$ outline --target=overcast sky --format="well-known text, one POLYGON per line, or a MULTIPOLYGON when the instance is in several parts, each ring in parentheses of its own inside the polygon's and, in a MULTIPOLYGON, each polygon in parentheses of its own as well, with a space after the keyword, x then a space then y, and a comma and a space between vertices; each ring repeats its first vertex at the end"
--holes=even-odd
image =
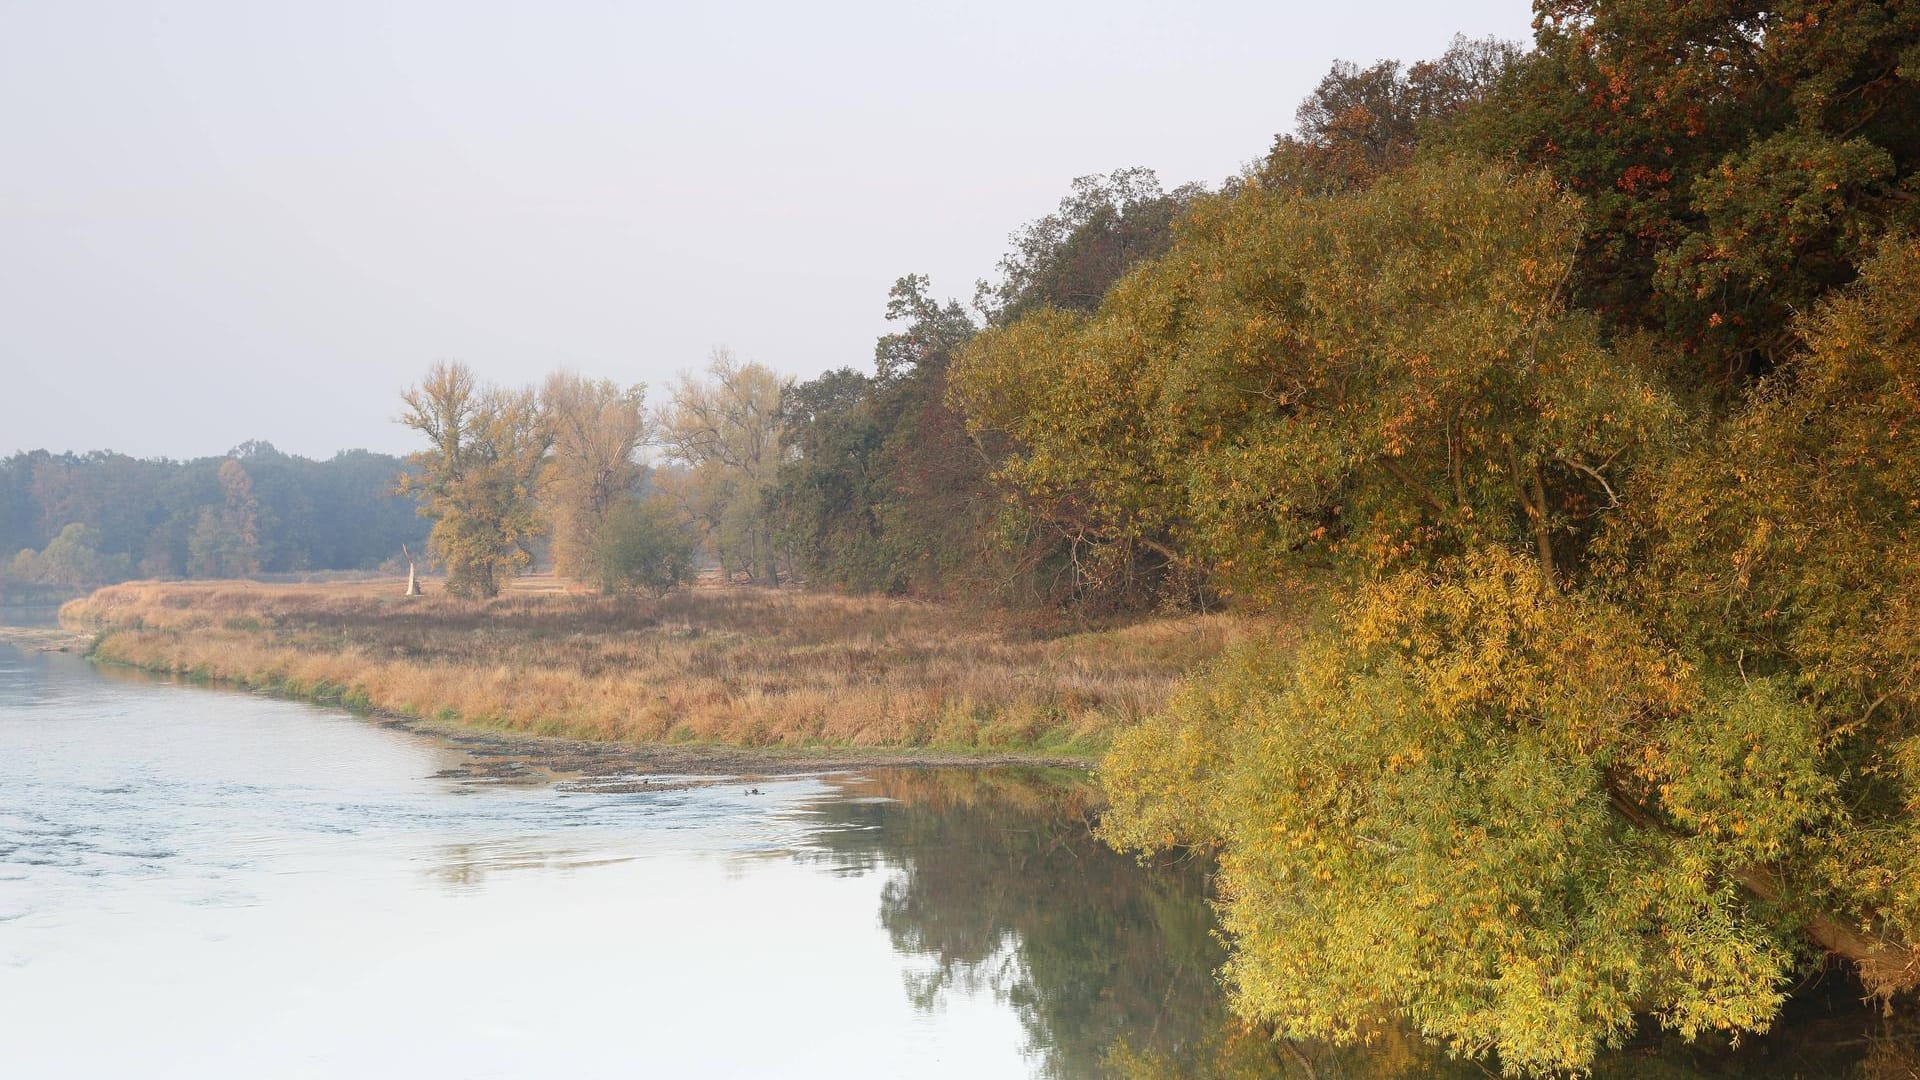
POLYGON ((799 377, 870 361, 889 283, 909 271, 932 274, 936 293, 968 298, 1020 224, 1051 210, 1075 176, 1145 164, 1167 183, 1218 182, 1264 151, 1333 60, 1416 59, 1440 53, 1453 33, 1528 38, 1525 2, 1173 3, 704 3, 673 6, 576 0, 379 3, 0 1, 0 452, 41 447, 187 457, 219 453, 251 437, 319 457, 345 447, 410 450, 396 394, 435 359, 461 359, 498 382, 528 383, 555 366, 658 387, 720 345, 799 377))

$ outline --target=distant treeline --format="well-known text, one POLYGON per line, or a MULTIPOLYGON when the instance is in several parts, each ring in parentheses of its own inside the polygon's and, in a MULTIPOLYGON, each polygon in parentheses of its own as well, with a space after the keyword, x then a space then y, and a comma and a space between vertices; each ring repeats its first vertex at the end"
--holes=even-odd
POLYGON ((406 464, 398 457, 361 450, 344 451, 323 462, 283 453, 266 442, 248 442, 225 456, 191 460, 143 459, 105 451, 84 454, 18 453, 0 463, 0 579, 80 588, 128 578, 227 577, 326 570, 371 569, 399 557, 402 544, 421 545, 428 529, 409 500, 393 493, 406 464))

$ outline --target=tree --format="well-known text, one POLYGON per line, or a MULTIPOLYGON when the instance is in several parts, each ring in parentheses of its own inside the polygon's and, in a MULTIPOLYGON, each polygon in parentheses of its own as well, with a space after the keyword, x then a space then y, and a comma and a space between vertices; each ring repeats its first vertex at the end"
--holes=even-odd
POLYGON ((790 552, 796 573, 810 585, 850 588, 865 591, 893 591, 900 583, 889 556, 876 506, 886 497, 885 482, 876 459, 887 433, 889 418, 878 408, 876 380, 846 367, 786 388, 780 405, 784 457, 771 498, 774 505, 780 544, 790 552))
POLYGON ((1587 230, 1574 280, 1576 300, 1624 326, 1659 331, 1676 346, 1676 375, 1719 396, 1736 396, 1795 349, 1791 317, 1855 275, 1875 235, 1891 227, 1912 228, 1920 214, 1914 169, 1920 164, 1920 91, 1915 88, 1920 11, 1908 3, 1669 3, 1664 0, 1540 0, 1536 5, 1536 48, 1480 109, 1462 121, 1459 141, 1479 151, 1544 167, 1588 204, 1587 230))
MULTIPOLYGON (((950 393, 949 366, 980 328, 962 305, 935 300, 926 277, 909 274, 890 288, 886 312, 894 328, 876 343, 873 377, 843 369, 792 389, 783 401, 786 460, 771 498, 789 556, 811 582, 837 587, 985 600, 1017 606, 1129 607, 1158 599, 1141 589, 1096 587, 1073 541, 1052 526, 1058 519, 1025 504, 1026 496, 992 475, 1008 447, 995 429, 968 426, 950 393)), ((1173 238, 1175 221, 1201 193, 1195 186, 1164 193, 1152 171, 1138 168, 1079 178, 1058 209, 1015 233, 998 284, 980 284, 974 305, 994 325, 1049 308, 1089 312, 1128 269, 1164 251, 1173 238)), ((1127 582, 1144 575, 1125 573, 1110 576, 1127 582)))
POLYGON ((560 371, 548 376, 540 395, 541 421, 551 448, 551 458, 544 474, 540 494, 547 513, 555 573, 568 578, 586 578, 594 574, 593 553, 598 531, 612 505, 633 493, 642 477, 635 453, 646 437, 643 386, 621 387, 607 380, 591 381, 572 372, 560 371))
POLYGON ((193 562, 192 540, 199 531, 203 553, 215 550, 228 523, 246 532, 237 504, 232 510, 220 475, 230 462, 245 471, 251 503, 254 556, 240 558, 238 569, 210 569, 206 563, 196 572, 226 575, 305 570, 371 568, 388 559, 399 544, 421 541, 427 529, 408 502, 391 491, 401 459, 362 450, 345 451, 324 462, 283 454, 265 442, 246 442, 226 455, 192 460, 136 459, 112 453, 62 454, 34 451, 0 459, 0 524, 5 526, 7 550, 45 547, 66 524, 82 523, 96 530, 100 552, 131 572, 154 578, 185 574, 193 562))
POLYGON ((72 523, 63 528, 37 555, 27 548, 17 553, 12 565, 13 575, 29 581, 73 588, 89 588, 125 578, 127 571, 126 556, 100 552, 101 534, 97 529, 82 523, 72 523))
POLYGON ((1806 712, 1806 728, 1788 749, 1816 766, 1833 799, 1818 827, 1796 833, 1744 885, 1795 910, 1820 947, 1854 962, 1870 990, 1884 995, 1920 986, 1920 900, 1906 883, 1920 830, 1913 811, 1920 806, 1920 616, 1912 600, 1920 586, 1920 509, 1913 496, 1920 474, 1920 242, 1890 237, 1859 278, 1795 325, 1802 349, 1757 388, 1743 409, 1647 477, 1646 492, 1604 537, 1603 549, 1621 600, 1642 611, 1659 632, 1723 680, 1776 686, 1806 712))
POLYGON ((1467 1051, 1494 1049, 1514 1069, 1578 1068, 1649 1009, 1683 1033, 1765 1027, 1802 952, 1798 930, 1841 923, 1765 912, 1771 861, 1833 820, 1835 784, 1819 771, 1815 715, 1780 682, 1739 679, 1687 661, 1613 591, 1599 536, 1683 422, 1681 410, 1628 341, 1610 350, 1562 290, 1581 233, 1583 209, 1543 177, 1469 163, 1430 162, 1336 196, 1304 197, 1251 188, 1198 206, 1171 251, 1119 283, 1092 317, 1045 311, 985 333, 961 355, 954 383, 972 419, 1006 430, 1017 447, 1004 472, 1052 505, 1074 506, 1096 545, 1154 541, 1222 572, 1242 595, 1282 597, 1325 582, 1330 612, 1296 657, 1261 641, 1200 681, 1166 718, 1122 739, 1104 766, 1117 842, 1153 848, 1180 841, 1219 849, 1238 1007, 1291 1035, 1354 1039, 1367 1022, 1403 1018, 1467 1051))
POLYGON ((658 416, 656 441, 670 460, 685 465, 687 473, 661 475, 659 484, 703 530, 724 569, 744 568, 754 580, 770 585, 778 583, 774 521, 767 498, 780 464, 780 403, 787 381, 765 366, 738 361, 729 350, 715 350, 702 380, 684 374, 674 386, 668 403, 658 416))
POLYGON ((782 400, 784 461, 772 496, 780 517, 782 536, 808 581, 834 587, 938 596, 959 592, 980 596, 993 555, 993 523, 1001 498, 988 479, 988 453, 968 438, 961 420, 946 403, 946 374, 951 357, 977 330, 973 320, 959 303, 934 301, 924 275, 899 278, 889 292, 885 317, 898 328, 876 341, 873 377, 844 368, 788 389, 782 400))
POLYGON ((189 541, 188 571, 192 576, 207 578, 238 578, 260 573, 259 507, 248 471, 237 460, 229 458, 220 465, 217 475, 223 498, 221 508, 202 507, 189 541))
POLYGON ((434 521, 429 539, 432 555, 448 572, 448 590, 459 595, 496 596, 506 581, 532 563, 528 543, 542 528, 534 495, 547 446, 534 392, 481 386, 467 366, 435 363, 421 383, 402 394, 407 410, 400 421, 428 438, 429 448, 407 458, 416 471, 401 475, 399 489, 417 498, 420 514, 434 521))
POLYGON ((1033 221, 1009 237, 1015 248, 1000 260, 1001 282, 978 284, 975 304, 993 322, 1006 322, 1044 306, 1082 312, 1094 310, 1108 287, 1137 262, 1160 255, 1171 240, 1173 222, 1202 189, 1188 185, 1165 193, 1153 169, 1131 167, 1077 178, 1056 211, 1033 221))
POLYGON ((1591 595, 1550 589, 1532 560, 1491 548, 1361 586, 1327 632, 1313 635, 1290 663, 1264 649, 1244 648, 1174 705, 1168 718, 1125 736, 1106 768, 1115 840, 1154 849, 1174 840, 1220 845, 1224 925, 1237 944, 1228 975, 1240 1010, 1292 1036, 1354 1041, 1368 1024, 1398 1018, 1468 1054, 1495 1050, 1510 1071, 1578 1070, 1632 1032, 1642 1011, 1689 1038, 1710 1030, 1765 1030, 1779 1008, 1801 956, 1796 917, 1743 890, 1741 883, 1828 821, 1835 793, 1818 765, 1811 713, 1774 682, 1723 680, 1689 666, 1619 608, 1591 595))
POLYGON ((1579 209, 1541 176, 1518 177, 1488 166, 1437 163, 1343 195, 1305 198, 1254 187, 1198 205, 1171 252, 1121 281, 1091 318, 1047 310, 982 334, 955 364, 954 394, 973 426, 1003 432, 1014 448, 1000 471, 1074 544, 1088 573, 1126 573, 1141 548, 1160 557, 1166 570, 1211 574, 1244 593, 1273 596, 1334 565, 1380 568, 1502 540, 1528 543, 1551 578, 1572 560, 1635 448, 1670 427, 1674 405, 1631 361, 1601 348, 1590 319, 1566 311, 1561 289, 1579 232, 1579 209))
POLYGON ((1799 326, 1803 347, 1727 422, 1685 412, 1630 343, 1608 351, 1558 294, 1583 219, 1540 178, 1421 165, 1338 200, 1283 200, 1270 248, 1243 229, 1215 231, 1225 262, 1182 244, 1167 256, 1186 292, 1150 307, 1126 284, 1088 325, 1009 327, 1042 376, 990 404, 1034 403, 1037 472, 1177 512, 1196 541, 1217 534, 1256 581, 1294 581, 1315 563, 1329 585, 1319 620, 1297 648, 1251 642, 1198 680, 1162 717, 1120 738, 1103 768, 1114 841, 1151 850, 1188 843, 1220 852, 1224 923, 1235 944, 1228 979, 1239 1010, 1292 1036, 1355 1040, 1369 1023, 1398 1018, 1466 1053, 1494 1052, 1515 1072, 1582 1069, 1648 1012, 1681 1035, 1766 1030, 1799 969, 1822 953, 1849 961, 1870 991, 1890 996, 1920 981, 1920 909, 1906 884, 1915 827, 1918 620, 1909 616, 1920 567, 1913 545, 1920 409, 1920 246, 1892 239, 1859 282, 1799 326), (1116 384, 1102 357, 1159 412, 1116 406, 1080 428, 1043 410, 1077 406, 1060 388, 1087 384, 1092 401, 1116 384), (1078 457, 1122 421, 1147 432, 1133 457, 1078 457), (1155 309, 1207 313, 1161 324, 1105 321, 1155 309), (1180 396, 1168 399, 1158 356, 1179 356, 1180 396), (1146 469, 1193 462, 1170 486, 1146 469), (1298 274, 1280 251, 1312 261, 1298 274))
POLYGON ((32 499, 40 510, 40 533, 50 541, 68 524, 85 523, 95 530, 98 548, 103 554, 136 558, 155 523, 166 515, 162 495, 169 477, 179 465, 163 460, 141 460, 106 451, 80 455, 69 454, 36 458, 32 463, 32 499))
POLYGON ((1338 61, 1296 112, 1297 134, 1279 136, 1256 174, 1261 183, 1275 190, 1327 193, 1370 182, 1409 164, 1419 143, 1439 125, 1487 97, 1521 54, 1519 46, 1492 38, 1474 40, 1457 35, 1447 51, 1437 60, 1418 62, 1404 69, 1398 61, 1382 60, 1366 68, 1347 61, 1338 61))
POLYGON ((638 589, 659 597, 677 585, 690 583, 694 577, 697 540, 675 508, 664 497, 643 498, 628 496, 616 500, 605 513, 589 554, 589 568, 604 595, 638 589))

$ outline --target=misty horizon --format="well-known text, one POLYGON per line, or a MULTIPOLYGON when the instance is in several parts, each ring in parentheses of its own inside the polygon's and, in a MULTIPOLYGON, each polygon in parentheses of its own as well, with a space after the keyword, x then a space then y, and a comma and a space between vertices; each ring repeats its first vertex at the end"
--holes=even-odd
POLYGON ((966 299, 994 270, 1014 229, 1052 210, 1075 177, 1137 165, 1155 169, 1165 185, 1218 184, 1265 150, 1333 60, 1418 59, 1439 53, 1455 33, 1525 39, 1530 14, 1522 3, 1397 11, 1222 5, 1174 13, 1141 3, 1044 9, 846 6, 824 14, 756 4, 664 14, 565 5, 526 17, 503 5, 349 5, 310 12, 218 3, 162 10, 115 4, 44 6, 0 3, 0 119, 13 159, 0 187, 0 360, 14 389, 0 399, 0 452, 99 450, 184 459, 221 454, 251 438, 321 460, 344 448, 404 453, 416 443, 399 423, 399 392, 436 360, 461 360, 498 383, 523 385, 556 366, 657 389, 720 345, 796 378, 870 362, 890 283, 909 272, 930 275, 935 294, 966 299))

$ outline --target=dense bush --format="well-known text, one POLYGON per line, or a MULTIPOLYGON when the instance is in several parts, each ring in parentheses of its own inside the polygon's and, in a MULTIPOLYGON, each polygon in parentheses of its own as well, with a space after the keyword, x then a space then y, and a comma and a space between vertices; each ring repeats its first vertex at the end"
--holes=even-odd
POLYGON ((694 581, 697 538, 672 507, 659 499, 626 499, 615 503, 608 511, 595 536, 589 559, 594 576, 603 594, 639 590, 659 597, 675 586, 694 581))

